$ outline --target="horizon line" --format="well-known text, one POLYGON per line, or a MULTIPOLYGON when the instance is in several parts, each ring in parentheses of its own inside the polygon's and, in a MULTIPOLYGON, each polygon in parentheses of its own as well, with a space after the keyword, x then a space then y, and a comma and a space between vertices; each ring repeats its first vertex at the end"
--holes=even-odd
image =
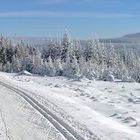
POLYGON ((9 18, 13 17, 12 18, 16 17, 20 18, 25 17, 51 17, 68 18, 133 18, 138 17, 138 15, 123 13, 104 13, 88 12, 73 12, 57 11, 10 11, 6 12, 0 12, 0 18, 9 18))

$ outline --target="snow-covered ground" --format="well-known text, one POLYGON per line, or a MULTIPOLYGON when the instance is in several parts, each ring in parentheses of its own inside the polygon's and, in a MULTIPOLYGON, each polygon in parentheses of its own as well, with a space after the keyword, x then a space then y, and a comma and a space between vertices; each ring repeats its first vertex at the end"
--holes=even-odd
MULTIPOLYGON (((30 76, 15 74, 9 74, 0 72, 0 80, 13 86, 19 89, 23 90, 36 100, 47 108, 67 124, 76 132, 86 139, 100 138, 102 140, 140 140, 140 84, 136 83, 126 83, 118 81, 114 82, 91 81, 83 77, 82 79, 70 79, 62 77, 48 77, 30 76)), ((60 140, 64 138, 53 126, 50 122, 43 118, 43 116, 35 110, 23 99, 13 92, 0 85, 0 140, 6 139, 21 140, 37 140, 56 139, 60 140)))

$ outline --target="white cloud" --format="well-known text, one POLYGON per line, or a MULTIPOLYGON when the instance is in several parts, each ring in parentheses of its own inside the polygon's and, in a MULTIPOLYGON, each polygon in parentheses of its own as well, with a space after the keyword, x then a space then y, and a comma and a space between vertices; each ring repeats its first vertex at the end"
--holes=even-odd
POLYGON ((137 15, 129 14, 121 13, 117 14, 119 13, 102 13, 86 12, 69 12, 57 11, 59 12, 53 11, 16 11, 14 12, 0 12, 0 18, 18 17, 57 17, 72 18, 132 18, 137 17, 137 15))
POLYGON ((65 2, 67 0, 39 0, 38 3, 43 4, 57 4, 65 2))

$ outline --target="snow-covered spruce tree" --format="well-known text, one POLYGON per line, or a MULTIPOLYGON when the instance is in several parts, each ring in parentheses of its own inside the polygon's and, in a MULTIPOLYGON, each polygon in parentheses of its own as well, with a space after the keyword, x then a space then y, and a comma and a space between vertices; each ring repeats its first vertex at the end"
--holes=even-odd
POLYGON ((136 82, 140 83, 140 57, 136 54, 134 55, 132 55, 131 57, 132 59, 132 64, 133 62, 132 66, 134 67, 129 67, 129 73, 132 79, 133 78, 136 82))
POLYGON ((10 40, 7 44, 6 48, 5 49, 6 61, 9 61, 7 62, 12 63, 12 59, 14 54, 14 50, 12 49, 14 49, 12 45, 12 42, 10 40))
POLYGON ((84 57, 80 57, 78 65, 79 65, 79 71, 81 72, 79 72, 81 76, 84 76, 89 79, 93 79, 97 78, 97 75, 95 73, 95 67, 94 62, 93 64, 91 60, 87 61, 86 60, 84 57))
POLYGON ((79 66, 76 58, 74 54, 73 59, 71 59, 71 57, 68 53, 66 60, 65 64, 64 62, 63 65, 63 76, 72 77, 75 75, 79 74, 79 66))
POLYGON ((112 43, 110 43, 110 46, 106 48, 106 56, 105 61, 104 61, 106 66, 105 70, 106 72, 104 73, 107 73, 108 70, 109 76, 111 74, 115 76, 117 78, 121 76, 119 76, 120 74, 119 70, 118 72, 120 64, 122 64, 120 61, 120 57, 119 56, 116 52, 114 46, 113 47, 112 43))
POLYGON ((20 66, 19 63, 18 58, 15 57, 14 47, 11 45, 9 46, 8 46, 4 49, 6 49, 5 53, 6 57, 6 64, 3 66, 5 66, 5 70, 4 68, 3 71, 10 72, 18 72, 20 70, 20 66))
POLYGON ((20 72, 21 70, 21 64, 22 66, 21 60, 17 57, 13 56, 12 59, 12 63, 10 63, 11 69, 10 67, 10 72, 20 72))
POLYGON ((122 75, 118 78, 120 78, 124 81, 135 81, 133 80, 137 81, 137 76, 136 72, 137 74, 136 70, 137 72, 137 67, 139 64, 137 63, 138 61, 139 56, 136 54, 134 54, 134 52, 129 50, 125 45, 123 49, 123 50, 120 54, 120 61, 122 61, 122 65, 121 63, 120 68, 119 72, 120 71, 119 73, 122 75))
POLYGON ((81 42, 79 40, 75 40, 74 42, 73 40, 73 47, 75 56, 78 61, 81 56, 82 58, 83 51, 82 53, 83 50, 81 49, 83 49, 81 45, 81 42))
POLYGON ((135 62, 133 61, 137 60, 136 55, 137 54, 135 54, 131 51, 128 49, 126 48, 128 47, 124 46, 122 52, 120 53, 122 61, 123 61, 125 65, 128 69, 129 71, 129 69, 133 69, 134 68, 134 64, 135 62))
POLYGON ((54 66, 53 60, 52 59, 50 55, 49 58, 47 62, 46 61, 47 69, 48 74, 47 72, 48 75, 54 77, 52 76, 56 76, 56 70, 54 66))
POLYGON ((85 51, 84 49, 84 54, 86 61, 88 61, 92 59, 93 57, 94 51, 95 43, 93 39, 89 40, 88 40, 86 44, 85 51))
POLYGON ((52 60, 54 60, 56 55, 55 54, 55 46, 56 48, 55 41, 51 39, 50 39, 48 44, 49 56, 50 56, 52 60))
POLYGON ((104 72, 105 66, 106 54, 106 50, 103 43, 102 42, 101 44, 99 40, 95 38, 94 40, 93 38, 91 42, 90 40, 90 45, 91 47, 89 48, 92 48, 90 52, 92 52, 91 55, 90 61, 88 62, 87 60, 87 63, 89 63, 90 72, 93 74, 90 74, 96 77, 96 78, 98 77, 99 79, 102 75, 103 70, 104 72))
POLYGON ((117 63, 117 55, 115 51, 114 47, 110 42, 110 47, 105 48, 107 49, 106 52, 105 64, 106 64, 108 69, 110 69, 115 68, 115 67, 117 63))
POLYGON ((93 39, 91 39, 87 41, 85 45, 86 45, 85 48, 81 48, 84 50, 79 52, 83 53, 82 54, 79 59, 78 62, 79 60, 80 74, 89 78, 93 78, 93 75, 95 78, 95 74, 93 65, 95 62, 94 54, 95 52, 95 40, 93 39))
POLYGON ((62 48, 61 55, 61 59, 63 62, 67 62, 66 61, 68 54, 68 48, 70 51, 70 48, 72 44, 71 39, 70 41, 69 34, 67 33, 65 33, 63 38, 61 42, 62 48))
POLYGON ((49 50, 50 49, 46 48, 43 47, 41 51, 41 57, 45 63, 45 61, 48 61, 49 55, 50 55, 49 50))
POLYGON ((60 58, 61 54, 62 47, 61 42, 62 41, 55 39, 51 39, 51 38, 47 40, 47 42, 46 46, 41 48, 41 56, 43 60, 44 61, 48 61, 49 57, 50 55, 53 61, 57 59, 58 58, 60 58))
POLYGON ((61 59, 61 54, 62 50, 61 41, 56 39, 54 42, 55 43, 54 48, 54 52, 53 50, 54 53, 54 57, 55 55, 54 59, 56 59, 54 60, 61 59))
POLYGON ((32 57, 29 53, 28 45, 25 45, 22 41, 21 44, 20 50, 21 49, 20 51, 22 52, 21 63, 22 63, 21 66, 21 70, 26 70, 32 73, 33 71, 33 62, 32 57))
POLYGON ((8 40, 3 38, 3 36, 1 36, 0 41, 0 61, 1 65, 0 63, 1 66, 1 70, 4 71, 5 71, 5 66, 7 62, 6 49, 6 48, 8 45, 8 40))
POLYGON ((38 74, 43 75, 43 67, 42 69, 43 65, 43 61, 41 57, 41 53, 38 49, 35 54, 32 56, 33 68, 32 72, 35 74, 38 74))
POLYGON ((63 63, 65 63, 61 61, 61 58, 57 58, 54 62, 54 64, 53 62, 56 72, 55 70, 55 75, 58 76, 62 76, 63 74, 63 63))

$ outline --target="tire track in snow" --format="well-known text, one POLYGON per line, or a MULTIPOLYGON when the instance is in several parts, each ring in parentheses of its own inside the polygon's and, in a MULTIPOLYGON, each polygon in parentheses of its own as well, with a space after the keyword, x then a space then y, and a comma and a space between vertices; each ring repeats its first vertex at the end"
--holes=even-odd
MULTIPOLYGON (((33 98, 31 97, 27 94, 21 90, 18 89, 12 86, 0 81, 0 84, 9 89, 15 92, 23 98, 35 109, 43 116, 52 123, 55 128, 68 140, 86 140, 82 137, 69 126, 54 114, 51 112, 41 104, 33 98)), ((95 140, 98 138, 96 136, 95 140)))

